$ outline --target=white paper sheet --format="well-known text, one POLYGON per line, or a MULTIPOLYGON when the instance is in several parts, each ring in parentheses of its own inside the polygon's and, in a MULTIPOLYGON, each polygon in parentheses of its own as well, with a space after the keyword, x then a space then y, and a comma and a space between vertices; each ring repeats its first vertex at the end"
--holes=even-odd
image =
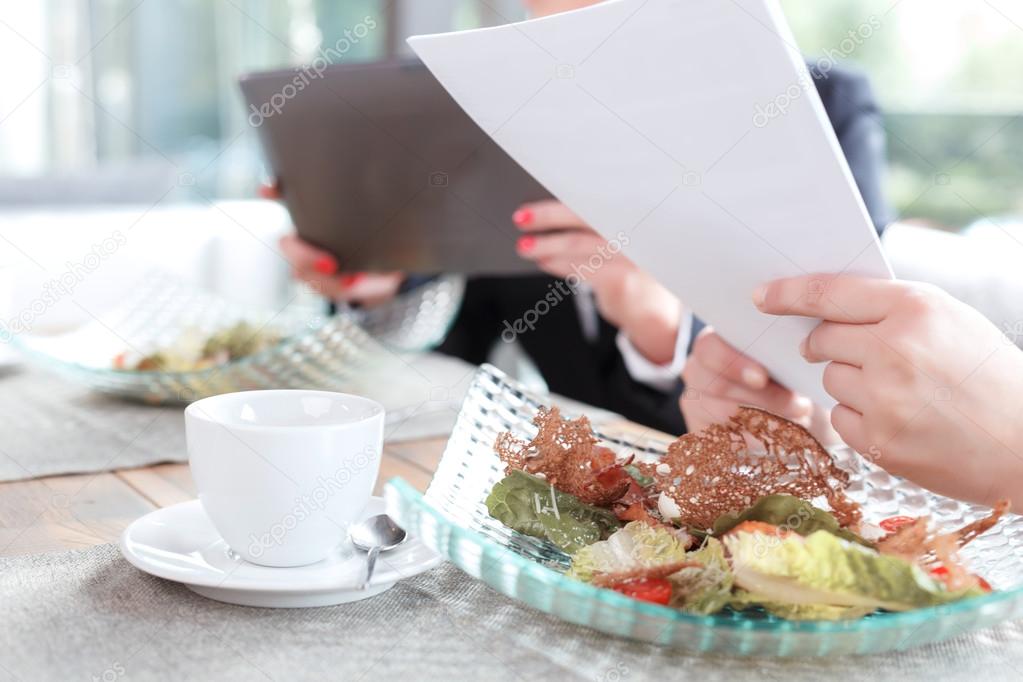
POLYGON ((655 276, 736 347, 762 362, 780 382, 825 404, 834 404, 821 387, 822 367, 808 365, 798 354, 798 344, 816 324, 810 319, 764 317, 750 303, 756 285, 777 277, 829 271, 890 278, 891 272, 810 76, 777 4, 771 0, 610 0, 582 10, 495 28, 411 38, 408 43, 465 110, 525 169, 608 239, 622 241, 626 255, 655 276))

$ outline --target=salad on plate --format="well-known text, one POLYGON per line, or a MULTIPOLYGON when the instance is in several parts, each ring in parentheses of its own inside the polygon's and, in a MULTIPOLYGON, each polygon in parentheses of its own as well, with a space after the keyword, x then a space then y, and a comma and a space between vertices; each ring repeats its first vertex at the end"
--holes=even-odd
POLYGON ((131 351, 120 353, 113 359, 113 369, 143 372, 183 372, 198 371, 220 366, 259 353, 280 343, 284 337, 275 330, 262 329, 244 320, 211 334, 205 334, 196 329, 185 330, 173 342, 154 352, 141 356, 131 351))
POLYGON ((538 434, 528 442, 503 432, 493 446, 506 467, 506 477, 495 484, 485 503, 490 515, 514 531, 549 541, 570 556, 570 577, 641 600, 700 614, 757 609, 792 620, 835 620, 861 617, 879 611, 896 612, 946 604, 991 592, 991 585, 966 567, 958 553, 967 543, 991 528, 1008 509, 1008 502, 999 502, 988 516, 951 532, 934 529, 927 517, 892 517, 875 526, 863 522, 861 507, 846 494, 850 476, 805 428, 760 409, 744 407, 727 422, 678 438, 659 460, 644 461, 634 455, 623 456, 598 442, 587 418, 564 419, 557 408, 541 408, 534 420, 538 434))

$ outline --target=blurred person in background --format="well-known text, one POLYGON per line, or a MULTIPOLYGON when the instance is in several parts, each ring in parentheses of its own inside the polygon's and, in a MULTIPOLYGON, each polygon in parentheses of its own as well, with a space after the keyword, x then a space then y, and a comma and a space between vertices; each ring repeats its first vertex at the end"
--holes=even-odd
MULTIPOLYGON (((775 383, 757 363, 739 362, 737 374, 727 344, 699 322, 674 295, 620 253, 605 259, 608 243, 564 205, 554 200, 525 204, 508 218, 524 233, 516 247, 520 256, 536 263, 546 276, 470 278, 461 309, 441 351, 478 365, 487 360, 498 341, 515 339, 536 366, 551 391, 617 413, 639 423, 676 435, 727 418, 740 403, 756 405, 810 425, 814 409, 808 400, 775 383), (553 290, 566 291, 565 279, 576 265, 588 263, 596 253, 603 263, 564 302, 551 307, 526 333, 508 334, 508 327, 534 309, 553 290), (684 392, 680 375, 684 369, 690 390, 684 392)), ((837 67, 825 71, 812 64, 809 69, 875 226, 881 231, 890 218, 881 188, 885 154, 885 140, 878 109, 866 77, 837 67)), ((420 279, 400 273, 349 273, 334 257, 289 234, 280 243, 297 279, 309 283, 331 300, 370 305, 381 304, 420 279)), ((597 0, 523 0, 531 16, 538 17, 596 4, 597 0)), ((826 429, 827 417, 819 415, 816 424, 826 429)))

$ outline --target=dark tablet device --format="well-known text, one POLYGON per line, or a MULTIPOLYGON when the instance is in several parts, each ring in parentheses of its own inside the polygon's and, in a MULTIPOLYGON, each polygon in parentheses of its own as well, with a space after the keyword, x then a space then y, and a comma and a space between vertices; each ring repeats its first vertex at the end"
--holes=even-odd
POLYGON ((515 245, 520 233, 510 218, 522 202, 551 198, 549 193, 491 140, 489 136, 472 121, 419 61, 329 66, 318 72, 311 67, 245 75, 240 81, 251 125, 256 128, 273 174, 280 180, 283 196, 300 237, 333 253, 344 270, 373 271, 399 270, 414 273, 521 274, 538 272, 535 266, 516 255, 515 245))

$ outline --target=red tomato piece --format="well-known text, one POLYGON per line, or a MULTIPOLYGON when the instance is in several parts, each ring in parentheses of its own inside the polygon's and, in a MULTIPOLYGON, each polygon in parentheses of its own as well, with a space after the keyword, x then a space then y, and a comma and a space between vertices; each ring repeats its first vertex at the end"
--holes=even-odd
POLYGON ((664 578, 645 578, 626 582, 616 586, 612 589, 637 600, 664 605, 668 605, 671 599, 672 589, 670 581, 664 578))

